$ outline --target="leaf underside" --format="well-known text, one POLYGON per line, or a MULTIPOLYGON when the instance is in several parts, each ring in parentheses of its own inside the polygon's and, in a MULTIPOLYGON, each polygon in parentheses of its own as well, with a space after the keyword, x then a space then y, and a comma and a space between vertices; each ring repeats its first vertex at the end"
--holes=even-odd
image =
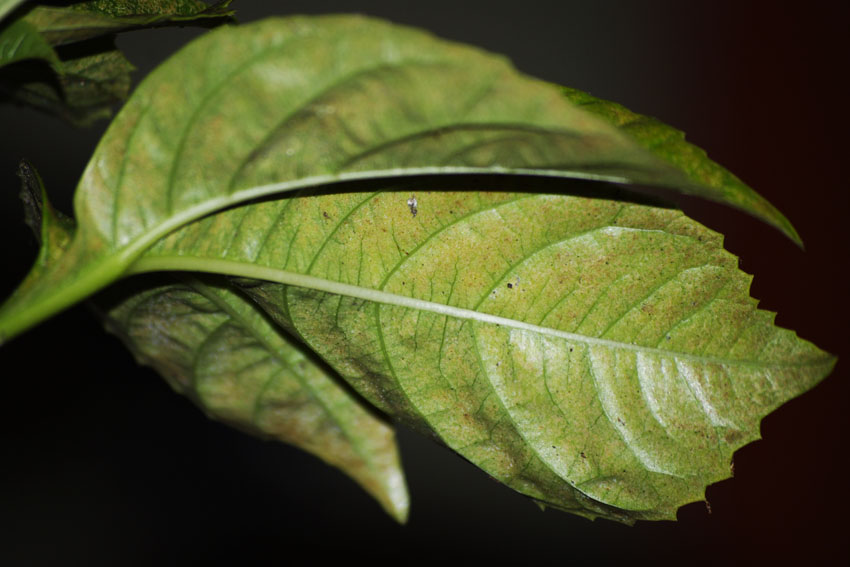
POLYGON ((384 192, 305 195, 233 209, 188 225, 153 246, 137 264, 136 270, 178 269, 218 271, 286 283, 251 286, 244 290, 279 324, 308 344, 370 402, 402 422, 430 433, 499 480, 545 504, 584 515, 623 519, 672 519, 678 506, 702 498, 706 485, 728 477, 733 450, 757 438, 759 420, 778 405, 810 388, 830 371, 834 358, 773 324, 773 314, 759 310, 748 294, 750 277, 737 270, 737 259, 722 249, 721 238, 679 212, 625 202, 558 195, 498 192, 416 192, 417 215, 409 211, 410 192, 384 192))
MULTIPOLYGON (((346 473, 376 499, 390 515, 403 524, 407 519, 409 500, 392 428, 352 395, 326 367, 312 359, 306 350, 267 319, 240 291, 229 286, 226 279, 212 276, 194 277, 166 275, 127 282, 99 295, 94 303, 108 330, 117 335, 133 353, 139 363, 154 367, 176 391, 188 397, 211 417, 255 435, 288 443, 309 452, 346 473)), ((21 284, 22 291, 63 255, 75 229, 72 221, 52 209, 37 171, 25 160, 19 168, 26 222, 41 243, 40 254, 27 281, 21 284)))
MULTIPOLYGON (((108 329, 120 337, 141 362, 156 369, 176 391, 189 397, 211 417, 258 436, 292 444, 339 468, 375 497, 388 513, 401 522, 407 521, 408 499, 392 428, 363 405, 262 315, 253 304, 222 281, 186 277, 179 281, 154 285, 118 287, 118 293, 112 293, 104 316, 108 329)), ((105 305, 102 297, 97 306, 105 305)))
MULTIPOLYGON (((796 236, 786 219, 748 188, 663 124, 636 133, 629 111, 521 76, 503 59, 412 30, 358 16, 278 19, 214 32, 193 43, 148 76, 112 124, 86 170, 74 200, 79 228, 59 260, 35 271, 0 311, 0 334, 11 336, 127 274, 157 271, 197 271, 249 278, 210 286, 195 279, 133 295, 132 301, 210 311, 240 339, 254 341, 248 350, 273 361, 274 337, 294 336, 335 369, 361 396, 392 417, 430 434, 504 483, 544 504, 586 516, 624 520, 673 518, 679 505, 702 498, 707 485, 728 476, 733 450, 757 438, 760 418, 828 375, 835 359, 773 323, 748 295, 749 282, 718 236, 677 211, 610 197, 609 187, 576 179, 659 185, 738 206, 796 236), (223 306, 231 300, 261 323, 245 325, 223 306), (499 174, 481 178, 442 176, 412 179, 416 174, 499 174), (561 181, 544 189, 528 175, 561 181)), ((228 387, 263 383, 237 354, 198 374, 235 376, 228 387)), ((128 341, 138 353, 182 327, 146 335, 155 325, 128 341)), ((179 385, 172 351, 147 357, 179 385)), ((118 307, 113 318, 127 337, 139 326, 118 307)), ((256 428, 252 418, 239 420, 243 427, 256 428)))

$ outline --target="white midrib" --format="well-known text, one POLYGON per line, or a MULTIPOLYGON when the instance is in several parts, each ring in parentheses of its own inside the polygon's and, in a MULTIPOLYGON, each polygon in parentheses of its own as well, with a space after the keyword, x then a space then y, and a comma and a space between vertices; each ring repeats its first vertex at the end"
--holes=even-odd
POLYGON ((188 271, 213 273, 268 281, 386 304, 424 311, 456 318, 532 332, 568 340, 572 342, 615 349, 688 360, 700 363, 742 366, 753 366, 764 369, 815 366, 823 362, 816 360, 798 363, 768 362, 763 361, 705 356, 626 343, 577 334, 532 324, 526 322, 435 302, 429 301, 274 268, 236 261, 185 256, 152 256, 139 258, 128 271, 126 275, 163 271, 188 271))

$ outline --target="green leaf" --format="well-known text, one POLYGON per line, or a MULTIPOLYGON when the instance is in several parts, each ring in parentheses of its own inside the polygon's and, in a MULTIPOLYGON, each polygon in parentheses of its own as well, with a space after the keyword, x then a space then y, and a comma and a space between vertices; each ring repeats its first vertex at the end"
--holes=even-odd
POLYGON ((706 485, 729 477, 733 451, 758 438, 761 417, 814 385, 830 372, 836 359, 774 324, 773 314, 759 310, 748 294, 750 277, 737 270, 737 259, 723 250, 721 237, 674 210, 611 200, 529 193, 383 191, 375 193, 318 194, 253 204, 208 217, 178 231, 153 246, 134 266, 134 271, 191 270, 218 272, 276 282, 245 289, 274 320, 307 343, 369 401, 404 423, 431 434, 500 481, 546 505, 588 516, 623 520, 674 519, 678 506, 703 498, 706 485), (417 215, 411 214, 407 200, 416 198, 417 215))
POLYGON ((131 82, 130 73, 134 68, 119 51, 115 50, 108 36, 116 32, 148 26, 155 26, 192 21, 198 23, 231 17, 233 12, 227 8, 230 2, 220 2, 212 6, 192 0, 123 2, 104 0, 78 3, 67 7, 36 5, 11 24, 0 29, 0 66, 24 60, 41 59, 51 64, 55 74, 30 64, 6 70, 0 80, 0 90, 6 99, 57 115, 77 125, 86 126, 99 119, 111 116, 112 106, 126 99, 131 82), (74 44, 55 52, 52 46, 74 44))
POLYGON ((33 166, 26 159, 19 162, 18 175, 22 183, 19 195, 24 205, 25 223, 30 227, 40 246, 38 256, 28 276, 15 291, 15 295, 26 294, 32 286, 40 285, 43 274, 57 263, 67 248, 73 237, 74 229, 73 221, 53 208, 48 199, 40 176, 33 166))
MULTIPOLYGON (((372 495, 390 515, 403 524, 407 519, 409 500, 392 429, 332 377, 237 291, 211 277, 203 278, 162 276, 152 282, 133 280, 98 297, 95 307, 102 313, 107 328, 122 339, 140 362, 156 369, 176 391, 190 398, 210 416, 258 436, 289 443, 311 453, 343 471, 372 495)), ((22 161, 19 167, 26 221, 41 244, 40 253, 30 277, 37 279, 44 269, 62 255, 74 232, 73 222, 51 207, 39 174, 28 162, 22 161)))
MULTIPOLYGON (((556 87, 519 75, 505 60, 465 46, 441 41, 425 33, 361 17, 337 17, 273 19, 240 28, 222 28, 195 41, 151 74, 130 100, 102 140, 79 185, 74 204, 80 229, 63 265, 28 299, 6 304, 0 311, 0 336, 9 337, 117 279, 146 248, 170 232, 201 217, 256 198, 344 180, 402 177, 421 174, 506 173, 686 187, 694 185, 686 173, 653 155, 616 128, 571 105, 556 87), (59 293, 55 281, 64 281, 59 293)), ((710 198, 722 198, 713 187, 695 190, 710 198)))
MULTIPOLYGON (((730 204, 773 225, 801 247, 802 241, 793 226, 777 209, 722 166, 708 159, 705 151, 687 142, 684 133, 653 118, 639 115, 614 102, 598 99, 575 89, 563 87, 564 94, 573 103, 616 126, 658 157, 670 163, 685 173, 697 187, 709 187, 716 191, 715 200, 730 204)), ((689 192, 693 189, 685 185, 682 190, 689 192)))
POLYGON ((0 22, 10 13, 16 8, 22 4, 23 4, 25 0, 0 0, 0 22))
MULTIPOLYGON (((679 505, 702 498, 706 485, 727 477, 733 450, 758 437, 759 420, 780 404, 813 386, 832 369, 834 358, 773 323, 748 295, 749 280, 715 234, 674 210, 610 198, 610 187, 575 179, 660 185, 745 207, 748 196, 737 186, 696 185, 694 167, 680 167, 645 147, 647 142, 570 104, 558 88, 519 75, 505 60, 415 31, 355 16, 274 20, 208 34, 179 53, 144 81, 109 129, 86 170, 74 200, 79 227, 66 251, 0 309, 0 335, 11 336, 125 275, 153 271, 211 272, 261 280, 242 289, 271 320, 311 347, 370 402, 397 419, 434 436, 502 482, 544 504, 588 516, 623 520, 673 518, 679 505), (445 175, 412 180, 416 174, 499 174, 476 178, 445 175)), ((256 327, 239 321, 233 333, 243 336, 256 327)), ((227 357, 221 362, 228 373, 243 359, 227 357)), ((166 329, 147 336, 147 345, 169 336, 166 329)))
POLYGON ((60 59, 49 43, 38 33, 38 29, 33 25, 23 20, 17 20, 7 26, 0 28, 0 67, 21 61, 32 59, 39 59, 45 61, 57 71, 61 73, 62 65, 60 59))
MULTIPOLYGON (((277 440, 297 446, 339 468, 363 487, 398 521, 405 522, 408 510, 408 498, 392 429, 370 411, 274 327, 253 304, 227 286, 209 279, 186 278, 183 282, 151 286, 129 293, 126 287, 111 295, 113 304, 106 313, 107 328, 120 337, 135 355, 139 362, 154 367, 180 393, 189 397, 211 417, 258 436, 277 440)), ((287 479, 283 470, 281 478, 294 483, 298 479, 287 479)))
POLYGON ((130 89, 133 66, 119 50, 111 49, 68 59, 62 62, 63 74, 53 77, 29 70, 20 70, 13 80, 7 81, 7 96, 17 102, 28 105, 61 117, 77 125, 86 126, 97 120, 111 116, 113 106, 127 98, 130 89))
POLYGON ((33 8, 23 19, 35 27, 51 45, 60 45, 101 36, 133 28, 216 18, 224 18, 232 16, 233 12, 227 9, 229 2, 222 2, 212 6, 193 0, 176 1, 172 0, 156 0, 131 2, 110 0, 102 0, 90 2, 83 2, 64 7, 39 5, 33 8))

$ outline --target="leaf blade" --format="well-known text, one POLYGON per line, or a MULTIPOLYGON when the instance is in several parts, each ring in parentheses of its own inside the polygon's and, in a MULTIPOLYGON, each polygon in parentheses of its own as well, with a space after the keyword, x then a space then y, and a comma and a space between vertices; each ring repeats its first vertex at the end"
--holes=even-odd
POLYGON ((314 455, 345 473, 375 498, 388 513, 401 523, 406 522, 409 502, 392 429, 381 419, 365 408, 330 376, 276 329, 242 296, 216 280, 185 277, 181 283, 162 283, 129 293, 125 290, 113 294, 103 315, 109 330, 120 337, 141 363, 154 367, 178 392, 188 397, 211 417, 252 434, 293 445, 314 455))
POLYGON ((6 304, 0 312, 0 334, 10 336, 119 276, 143 250, 172 230, 203 216, 263 196, 346 180, 442 173, 509 173, 678 186, 691 184, 686 175, 651 154, 610 125, 572 106, 554 87, 520 76, 507 62, 474 49, 441 41, 425 33, 364 18, 344 16, 271 20, 250 26, 217 30, 192 43, 146 79, 111 126, 85 173, 75 197, 75 209, 81 228, 68 260, 78 266, 63 268, 72 278, 58 299, 50 286, 29 300, 30 305, 6 304))
POLYGON ((565 96, 581 108, 605 119, 631 136, 658 157, 673 164, 698 185, 716 190, 718 194, 714 200, 730 204, 772 225, 801 247, 803 243, 790 221, 777 209, 733 174, 708 158, 706 152, 686 141, 685 134, 653 118, 639 115, 617 103, 600 99, 572 88, 562 87, 565 96))
POLYGON ((430 433, 499 480, 545 504, 580 514, 621 520, 674 518, 677 507, 702 498, 707 485, 730 476, 729 465, 734 450, 757 438, 759 419, 787 400, 807 390, 830 372, 835 358, 773 324, 773 315, 759 310, 748 294, 750 278, 737 270, 737 260, 722 249, 720 237, 673 210, 558 195, 417 192, 419 210, 415 218, 407 208, 408 191, 379 193, 310 195, 238 208, 195 223, 157 243, 136 264, 134 270, 207 270, 279 282, 246 290, 277 322, 299 336, 344 376, 366 399, 404 423, 430 433))
POLYGON ((0 0, 0 22, 4 18, 10 13, 17 7, 26 0, 0 0))
POLYGON ((38 5, 27 13, 23 19, 36 28, 46 41, 55 46, 85 40, 135 28, 213 18, 223 18, 232 16, 233 12, 226 9, 229 2, 208 6, 204 2, 185 1, 120 2, 110 1, 80 2, 67 7, 38 5))
POLYGON ((45 41, 38 31, 37 28, 24 20, 17 20, 0 29, 0 67, 31 59, 41 60, 45 62, 58 72, 62 71, 62 63, 58 56, 49 43, 45 41))

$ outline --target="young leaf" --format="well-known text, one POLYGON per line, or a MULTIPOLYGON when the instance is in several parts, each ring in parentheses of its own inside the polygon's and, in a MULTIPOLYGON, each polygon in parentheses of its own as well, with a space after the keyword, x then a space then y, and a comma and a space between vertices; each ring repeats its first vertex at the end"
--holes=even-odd
POLYGON ((592 517, 619 519, 674 519, 677 507, 702 498, 707 485, 729 477, 732 452, 759 437, 760 418, 828 375, 836 359, 773 324, 773 314, 759 310, 748 294, 750 277, 737 270, 737 259, 723 250, 721 237, 674 210, 603 199, 519 193, 385 192, 320 194, 253 204, 217 214, 187 226, 155 244, 134 266, 134 271, 191 270, 220 272, 275 282, 245 289, 274 320, 301 338, 371 402, 399 420, 431 434, 499 480, 546 505, 592 517), (417 214, 408 209, 415 197, 417 214))
POLYGON ((105 314, 107 328, 119 336, 142 363, 154 367, 180 393, 189 397, 210 416, 253 434, 295 445, 339 468, 363 487, 398 521, 405 522, 408 511, 408 497, 392 429, 363 405, 276 329, 250 302, 226 286, 209 279, 185 278, 184 282, 150 286, 129 294, 126 288, 112 295, 112 305, 105 314))
POLYGON ((201 217, 256 198, 342 180, 408 176, 426 173, 515 173, 671 186, 725 202, 738 188, 696 187, 688 174, 657 157, 614 127, 566 102, 559 89, 518 74, 506 61, 475 49, 441 41, 425 33, 361 17, 335 17, 274 19, 241 28, 224 28, 198 39, 159 68, 142 84, 108 130, 85 173, 74 200, 80 229, 61 266, 27 297, 20 296, 0 309, 0 336, 10 337, 120 277, 146 248, 170 232, 201 217))

